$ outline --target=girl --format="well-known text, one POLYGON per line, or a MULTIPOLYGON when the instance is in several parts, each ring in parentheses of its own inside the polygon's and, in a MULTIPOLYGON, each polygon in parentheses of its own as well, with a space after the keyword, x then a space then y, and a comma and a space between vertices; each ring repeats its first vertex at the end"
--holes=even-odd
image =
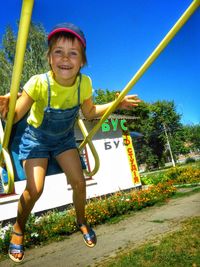
MULTIPOLYGON (((27 179, 26 187, 20 198, 18 205, 18 211, 16 221, 13 227, 13 232, 9 249, 9 255, 12 260, 16 262, 21 262, 24 257, 23 241, 26 222, 31 211, 42 193, 44 185, 45 177, 49 158, 54 157, 67 177, 68 181, 71 185, 73 190, 73 202, 76 210, 77 224, 82 232, 84 241, 88 247, 94 247, 97 242, 95 232, 88 226, 85 217, 86 187, 80 157, 76 145, 74 133, 74 124, 80 107, 86 119, 92 119, 103 115, 112 103, 100 105, 94 105, 92 99, 92 85, 89 77, 80 73, 81 68, 87 63, 86 54, 86 40, 82 31, 76 26, 70 23, 64 23, 56 26, 48 35, 48 60, 50 67, 50 72, 33 76, 24 86, 22 94, 18 99, 16 104, 14 122, 18 121, 30 110, 25 131, 22 137, 19 149, 19 158, 23 162, 23 166, 27 179)), ((118 108, 127 109, 137 106, 140 101, 135 94, 125 97, 121 102, 118 108)), ((4 118, 7 112, 8 107, 9 95, 0 97, 0 110, 4 118)))

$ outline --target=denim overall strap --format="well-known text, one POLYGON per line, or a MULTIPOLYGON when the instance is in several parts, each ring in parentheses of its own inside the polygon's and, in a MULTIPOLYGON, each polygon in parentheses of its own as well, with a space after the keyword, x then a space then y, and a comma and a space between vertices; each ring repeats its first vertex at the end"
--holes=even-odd
POLYGON ((50 93, 50 81, 47 73, 45 73, 46 78, 48 85, 48 105, 46 106, 50 107, 51 94, 50 93))
POLYGON ((82 76, 81 72, 79 75, 79 79, 78 92, 78 104, 80 107, 80 88, 82 76))
MULTIPOLYGON (((48 105, 46 106, 50 107, 51 96, 50 89, 50 81, 47 73, 45 73, 46 78, 48 85, 48 105)), ((81 72, 79 75, 78 93, 78 106, 80 106, 80 88, 82 76, 81 72)))

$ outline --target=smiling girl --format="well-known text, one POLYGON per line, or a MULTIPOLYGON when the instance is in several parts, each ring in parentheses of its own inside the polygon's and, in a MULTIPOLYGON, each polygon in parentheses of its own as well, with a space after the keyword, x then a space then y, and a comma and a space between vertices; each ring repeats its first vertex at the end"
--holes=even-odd
MULTIPOLYGON (((76 26, 70 23, 64 23, 56 26, 48 35, 48 60, 51 70, 44 74, 39 74, 34 76, 25 84, 22 94, 18 99, 16 104, 14 122, 18 121, 29 111, 27 122, 27 126, 21 140, 19 151, 19 159, 22 161, 27 180, 25 189, 19 200, 16 222, 13 227, 13 232, 9 249, 9 255, 12 260, 16 262, 21 262, 24 257, 24 250, 23 243, 25 227, 28 217, 36 202, 42 194, 49 158, 54 157, 57 161, 72 187, 73 191, 73 202, 76 210, 77 224, 82 232, 84 241, 88 247, 94 247, 97 241, 95 233, 91 227, 87 224, 85 217, 86 188, 83 172, 84 165, 81 160, 76 144, 74 133, 74 126, 80 107, 86 119, 91 119, 102 116, 113 102, 102 105, 94 105, 92 99, 92 88, 91 79, 87 76, 80 73, 81 68, 87 63, 86 52, 86 41, 83 32, 76 26)), ((130 95, 125 97, 119 105, 118 108, 130 109, 138 105, 139 100, 136 95, 130 95)), ((0 96, 0 111, 4 117, 8 109, 9 96, 0 96)))

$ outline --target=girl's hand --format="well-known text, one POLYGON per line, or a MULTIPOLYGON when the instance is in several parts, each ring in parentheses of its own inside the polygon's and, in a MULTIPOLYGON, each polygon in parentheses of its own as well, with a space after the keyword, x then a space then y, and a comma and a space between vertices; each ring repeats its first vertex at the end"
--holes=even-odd
MULTIPOLYGON (((123 100, 122 100, 118 106, 119 109, 124 109, 131 110, 133 107, 137 107, 138 105, 141 101, 138 97, 137 95, 129 95, 125 96, 123 100)), ((120 96, 119 95, 119 93, 116 93, 116 97, 120 96)))
MULTIPOLYGON (((9 109, 9 105, 10 93, 7 94, 3 96, 0 96, 0 112, 2 119, 5 119, 7 115, 9 109)), ((18 93, 17 97, 20 97, 21 95, 21 93, 18 93)))
POLYGON ((9 101, 10 97, 10 93, 7 94, 3 96, 0 96, 0 113, 2 118, 5 119, 8 111, 9 101))

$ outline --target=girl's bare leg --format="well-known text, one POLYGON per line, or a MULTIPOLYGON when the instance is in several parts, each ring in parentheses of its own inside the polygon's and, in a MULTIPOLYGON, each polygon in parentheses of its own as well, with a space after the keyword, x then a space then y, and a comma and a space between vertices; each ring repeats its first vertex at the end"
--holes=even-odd
MULTIPOLYGON (((18 210, 16 222, 14 225, 14 229, 13 230, 18 233, 24 233, 25 227, 28 217, 36 202, 42 194, 47 167, 48 161, 49 160, 45 158, 41 158, 39 159, 29 159, 23 162, 23 165, 27 179, 26 187, 19 200, 18 205, 18 210)), ((18 236, 14 234, 13 234, 11 239, 11 243, 16 244, 23 244, 23 236, 18 236)), ((21 254, 14 254, 15 257, 21 259, 23 255, 21 254)))
MULTIPOLYGON (((73 201, 76 213, 77 220, 77 224, 85 224, 80 227, 80 229, 83 234, 88 234, 89 230, 86 223, 85 214, 86 192, 86 186, 82 168, 79 155, 77 149, 72 149, 62 153, 56 157, 57 160, 62 169, 65 173, 67 177, 68 181, 71 185, 73 190, 73 201)), ((86 242, 90 245, 94 243, 90 240, 86 242)))
POLYGON ((77 219, 77 223, 79 224, 86 223, 85 218, 85 210, 86 194, 86 190, 85 179, 84 177, 79 155, 77 149, 72 149, 59 154, 56 158, 60 166, 66 175, 69 183, 71 184, 73 191, 73 201, 75 208, 77 219))

